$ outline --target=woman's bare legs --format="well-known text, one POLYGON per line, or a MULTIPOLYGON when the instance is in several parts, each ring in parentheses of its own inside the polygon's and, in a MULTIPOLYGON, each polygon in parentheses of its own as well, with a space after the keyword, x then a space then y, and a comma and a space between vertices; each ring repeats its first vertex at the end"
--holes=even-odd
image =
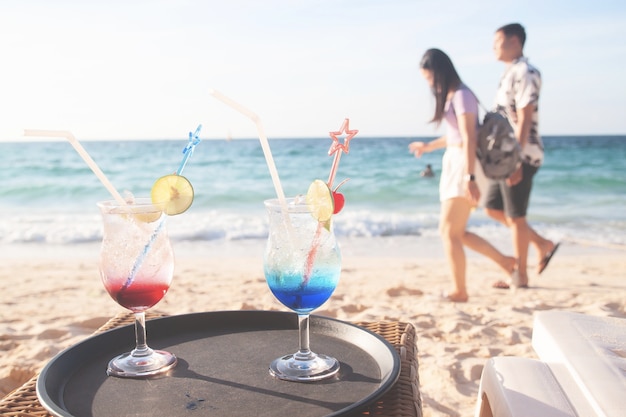
POLYGON ((455 289, 447 296, 451 301, 460 302, 465 302, 468 298, 466 283, 466 258, 464 248, 465 246, 491 259, 503 269, 507 274, 511 274, 515 268, 517 262, 514 257, 504 255, 489 242, 474 233, 466 231, 466 226, 471 210, 471 205, 466 198, 460 197, 447 200, 442 203, 441 215, 439 229, 441 235, 445 253, 449 263, 455 289))
POLYGON ((507 256, 502 253, 490 243, 483 238, 471 232, 466 231, 463 236, 463 244, 472 250, 492 260, 497 264, 509 275, 514 271, 517 263, 516 258, 511 256, 507 256))
POLYGON ((452 293, 448 294, 449 301, 460 302, 466 302, 468 298, 466 283, 466 259, 463 244, 463 237, 465 233, 465 228, 470 212, 470 203, 466 198, 460 197, 442 201, 439 229, 443 244, 444 250, 450 266, 455 289, 452 293))

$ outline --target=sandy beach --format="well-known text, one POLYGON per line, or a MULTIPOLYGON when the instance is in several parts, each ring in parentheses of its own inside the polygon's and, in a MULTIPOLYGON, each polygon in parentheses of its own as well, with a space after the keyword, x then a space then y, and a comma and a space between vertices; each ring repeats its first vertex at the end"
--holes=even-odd
MULTIPOLYGON (((330 301, 315 313, 348 321, 407 321, 416 327, 421 388, 424 416, 473 416, 482 366, 489 357, 500 355, 535 357, 531 344, 533 312, 558 308, 599 316, 626 317, 626 251, 620 248, 601 248, 565 241, 542 276, 535 274, 536 255, 530 252, 530 289, 513 292, 491 288, 491 282, 504 277, 498 267, 481 257, 468 253, 468 284, 470 299, 468 303, 456 304, 441 300, 440 293, 449 288, 448 269, 437 239, 392 238, 343 242, 343 270, 340 284, 330 301)), ((103 290, 97 268, 98 245, 90 244, 68 248, 13 246, 2 248, 3 260, 0 264, 0 293, 3 300, 0 315, 0 398, 24 383, 58 352, 82 340, 122 309, 103 290)), ((266 286, 262 271, 261 255, 263 242, 222 244, 187 243, 176 245, 177 266, 174 281, 168 294, 154 309, 169 314, 240 309, 285 310, 273 297, 266 286)))

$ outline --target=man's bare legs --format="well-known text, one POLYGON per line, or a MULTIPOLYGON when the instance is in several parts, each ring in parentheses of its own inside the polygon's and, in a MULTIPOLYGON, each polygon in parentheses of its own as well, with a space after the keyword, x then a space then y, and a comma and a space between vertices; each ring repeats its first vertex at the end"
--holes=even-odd
POLYGON ((501 223, 511 229, 513 242, 514 252, 518 260, 518 269, 520 281, 520 285, 528 285, 527 264, 528 246, 531 242, 536 249, 538 256, 538 265, 545 256, 555 248, 555 244, 550 240, 546 239, 537 233, 527 222, 525 217, 515 218, 511 219, 506 217, 502 210, 485 209, 486 213, 493 219, 501 223))
POLYGON ((518 285, 522 287, 528 286, 527 263, 528 250, 530 239, 530 233, 528 224, 525 217, 519 217, 510 219, 510 225, 509 227, 512 233, 513 245, 513 250, 517 260, 518 280, 518 285))

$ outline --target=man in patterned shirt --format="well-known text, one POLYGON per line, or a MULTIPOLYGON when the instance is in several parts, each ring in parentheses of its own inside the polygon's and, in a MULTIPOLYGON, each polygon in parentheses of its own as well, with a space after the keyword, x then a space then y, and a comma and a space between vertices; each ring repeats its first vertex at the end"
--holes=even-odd
MULTIPOLYGON (((494 51, 497 59, 506 64, 506 69, 501 79, 496 96, 496 108, 505 113, 514 128, 515 134, 522 150, 523 162, 508 179, 500 181, 492 181, 487 192, 486 211, 489 216, 507 225, 512 232, 514 253, 517 259, 517 267, 511 274, 513 284, 520 287, 528 287, 527 264, 528 249, 530 241, 534 244, 539 255, 538 273, 542 273, 558 246, 536 233, 526 221, 526 217, 533 177, 543 162, 543 145, 538 130, 538 104, 541 85, 541 73, 523 56, 523 49, 526 38, 525 28, 517 22, 503 26, 496 31, 494 39, 494 51)), ((493 285, 498 288, 509 288, 508 284, 500 281, 493 285)))

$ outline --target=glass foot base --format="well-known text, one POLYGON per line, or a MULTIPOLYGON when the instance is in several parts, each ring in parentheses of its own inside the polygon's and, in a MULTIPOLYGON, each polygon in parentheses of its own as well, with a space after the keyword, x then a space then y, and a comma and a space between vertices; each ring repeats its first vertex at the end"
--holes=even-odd
POLYGON ((301 382, 314 382, 330 378, 337 374, 340 368, 339 362, 335 358, 321 354, 312 354, 309 358, 304 360, 296 358, 297 354, 292 354, 276 359, 270 364, 269 371, 272 376, 283 380, 301 382))
POLYGON ((177 358, 172 354, 168 352, 157 350, 153 350, 150 354, 142 356, 133 356, 131 352, 125 353, 111 360, 108 365, 107 371, 107 375, 111 376, 127 378, 138 378, 154 376, 164 373, 175 367, 177 363, 177 358))

